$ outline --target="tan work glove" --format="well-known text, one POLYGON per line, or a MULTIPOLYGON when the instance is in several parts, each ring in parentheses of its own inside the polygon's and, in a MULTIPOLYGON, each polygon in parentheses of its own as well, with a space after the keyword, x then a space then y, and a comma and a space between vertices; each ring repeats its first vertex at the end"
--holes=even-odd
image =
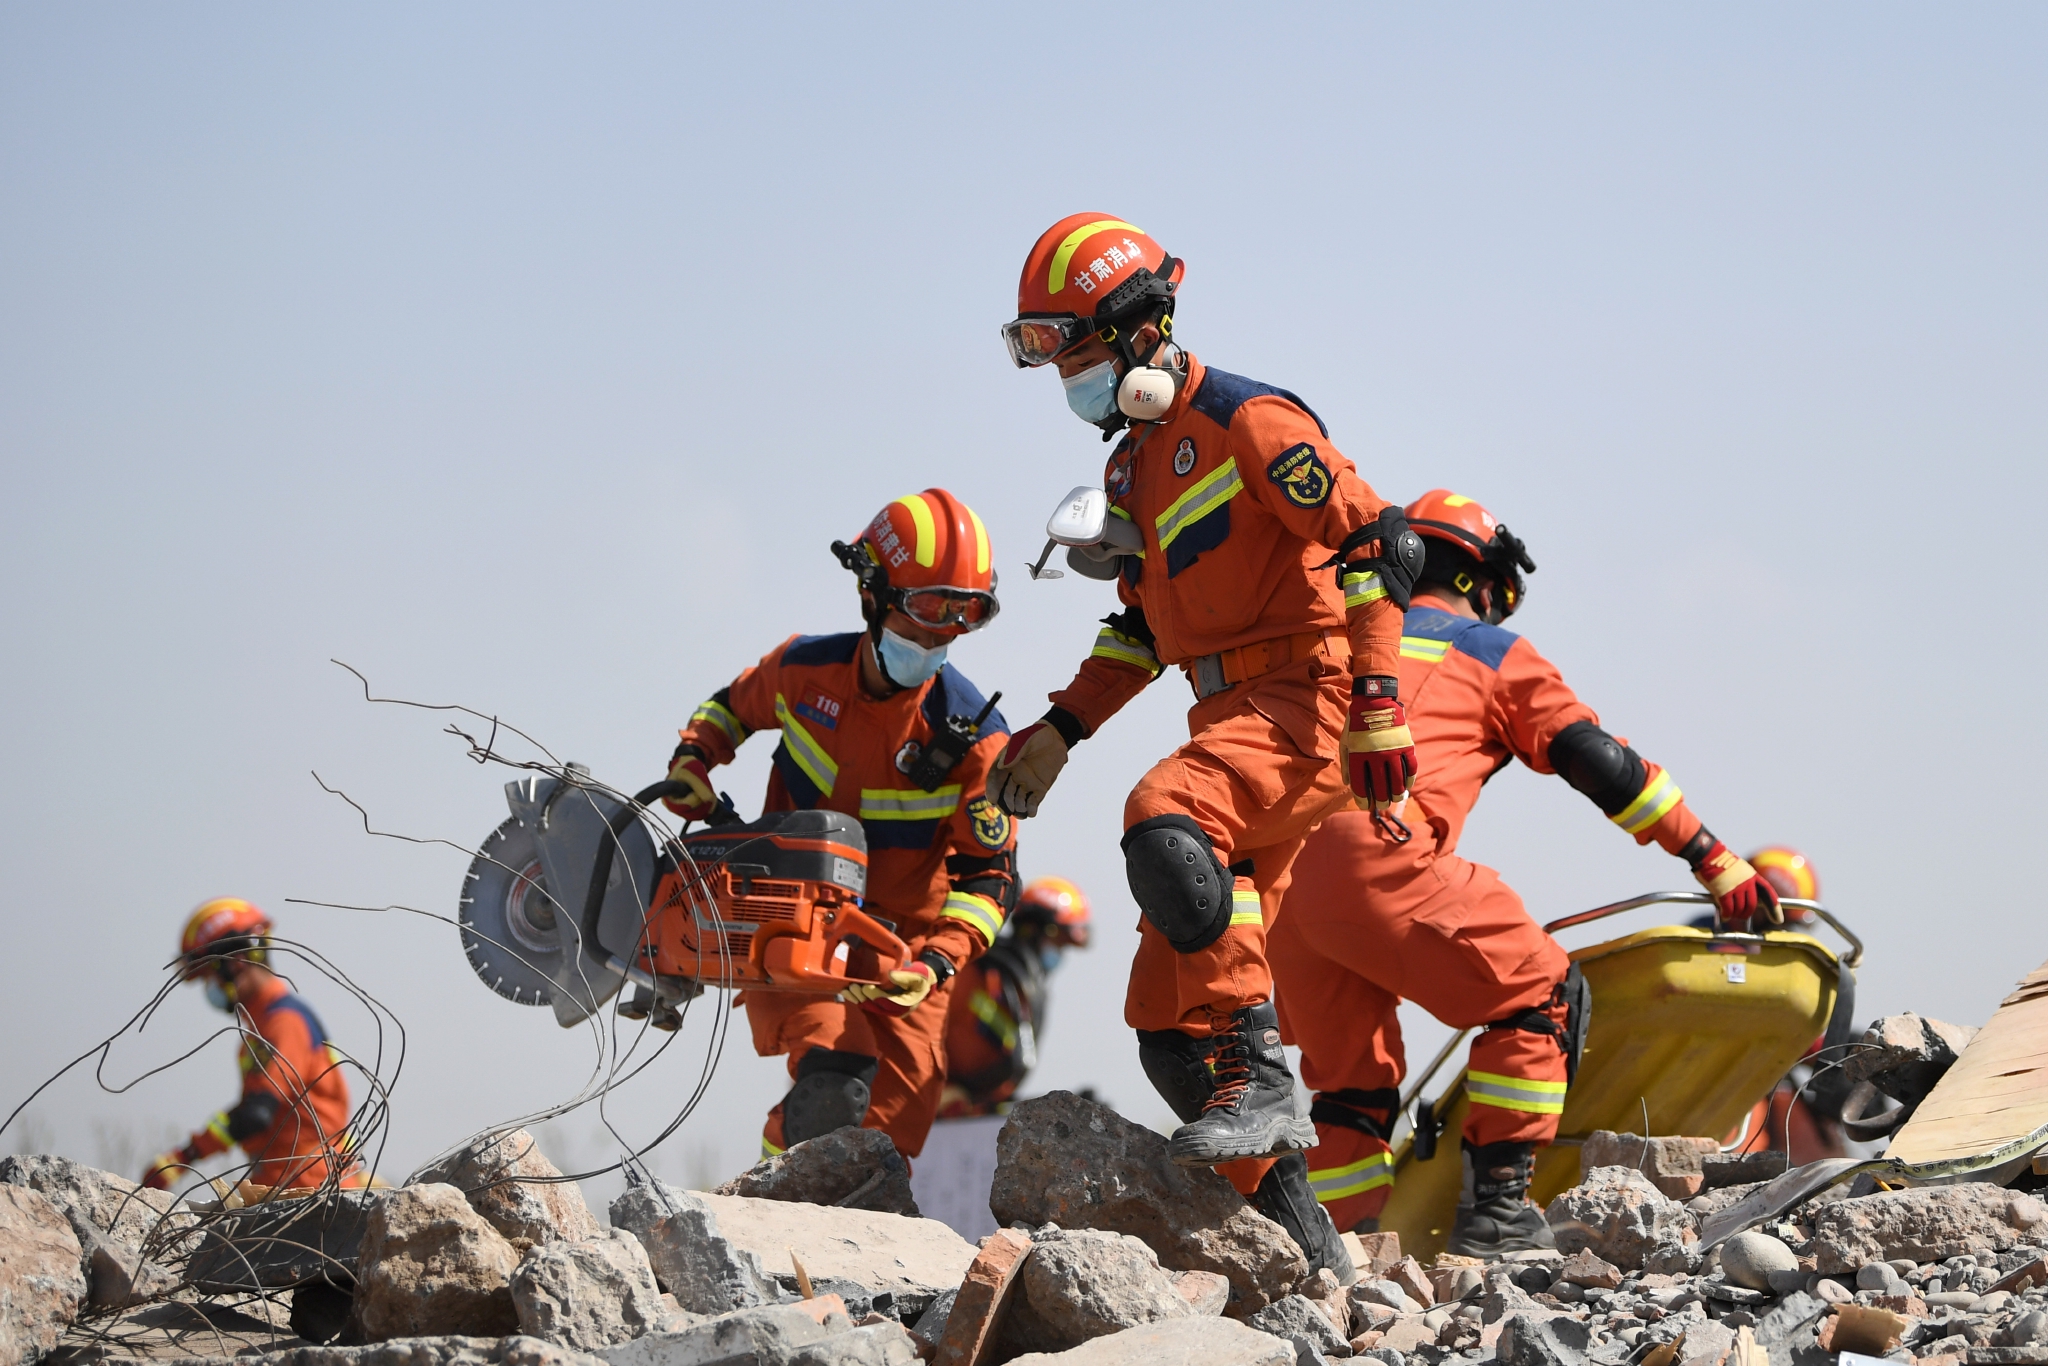
POLYGON ((1010 815, 1029 818, 1036 814, 1043 799, 1069 757, 1068 746, 1058 731, 1043 721, 1038 721, 1014 734, 1000 757, 992 767, 986 787, 987 796, 1010 815))
POLYGON ((920 960, 891 971, 886 984, 852 984, 840 992, 841 1000, 862 1005, 868 1012, 887 1017, 903 1016, 914 1009, 928 997, 937 982, 936 974, 932 967, 920 960))

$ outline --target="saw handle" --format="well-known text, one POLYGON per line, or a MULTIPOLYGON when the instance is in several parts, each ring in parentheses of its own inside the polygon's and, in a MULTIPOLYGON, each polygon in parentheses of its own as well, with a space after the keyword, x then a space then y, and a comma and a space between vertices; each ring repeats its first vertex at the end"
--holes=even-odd
MULTIPOLYGON (((626 829, 645 807, 666 797, 691 795, 691 789, 683 782, 664 779, 640 791, 607 824, 607 838, 602 841, 594 859, 591 878, 579 924, 583 948, 602 958, 608 956, 597 935, 602 907, 616 848, 626 829)), ((728 795, 721 793, 718 805, 704 820, 707 825, 720 825, 741 820, 728 795)))

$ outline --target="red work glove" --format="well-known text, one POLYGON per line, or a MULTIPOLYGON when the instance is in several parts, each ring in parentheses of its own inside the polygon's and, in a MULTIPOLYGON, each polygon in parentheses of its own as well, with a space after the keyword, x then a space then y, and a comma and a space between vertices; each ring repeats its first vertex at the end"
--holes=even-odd
POLYGON ((663 805, 672 813, 687 820, 701 820, 710 815, 718 803, 703 759, 693 750, 685 749, 677 753, 667 776, 670 781, 683 783, 691 789, 688 795, 663 798, 663 805))
POLYGON ((1747 861, 1736 855, 1717 839, 1707 836, 1711 843, 1695 858, 1691 858, 1694 875, 1714 899, 1722 920, 1734 925, 1745 925, 1759 913, 1770 924, 1783 925, 1784 916, 1775 889, 1747 861))
POLYGON ((1359 808, 1386 811, 1404 798, 1417 769, 1416 753, 1404 710, 1397 698, 1397 680, 1378 676, 1363 676, 1354 680, 1344 743, 1347 781, 1359 808))
POLYGON ((925 1000, 937 983, 937 974, 931 966, 922 960, 914 960, 902 967, 892 970, 886 983, 877 985, 853 984, 841 991, 842 999, 859 1004, 868 1012, 885 1017, 898 1017, 907 1014, 925 1000))

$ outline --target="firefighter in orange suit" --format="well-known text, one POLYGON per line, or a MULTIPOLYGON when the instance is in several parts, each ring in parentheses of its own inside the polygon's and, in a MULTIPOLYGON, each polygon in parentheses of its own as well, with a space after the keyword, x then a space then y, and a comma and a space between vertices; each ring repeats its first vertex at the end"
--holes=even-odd
POLYGON ((1302 837, 1328 812, 1354 798, 1384 815, 1404 795, 1415 760, 1397 689, 1399 617, 1423 555, 1419 541, 1334 446, 1319 418, 1293 393, 1203 365, 1173 344, 1172 310, 1184 267, 1135 225, 1086 213, 1059 221, 1030 250, 1019 286, 1019 316, 1002 331, 1018 366, 1055 365, 1073 412, 1118 440, 1106 464, 1103 487, 1130 554, 1108 541, 1091 553, 1115 582, 1122 610, 1106 618, 1091 653, 1043 718, 1014 735, 991 779, 991 793, 1012 814, 1031 816, 1073 749, 1171 664, 1182 668, 1195 695, 1187 743, 1148 771, 1126 801, 1122 850, 1142 926, 1125 1007, 1148 1076, 1184 1122, 1169 1142, 1176 1163, 1217 1166, 1295 1237, 1315 1265, 1353 1276, 1341 1243, 1307 1190, 1305 1151, 1315 1140, 1281 1049, 1264 943, 1302 837))
POLYGON ((186 982, 205 980, 208 1002, 233 1016, 240 1026, 241 1097, 234 1106, 217 1114, 181 1148, 154 1159, 142 1176, 143 1185, 166 1190, 198 1162, 240 1146, 252 1163, 246 1179, 257 1185, 288 1189, 318 1188, 333 1175, 345 1188, 364 1185, 363 1173, 350 1155, 349 1096, 340 1058, 310 1007, 267 967, 271 918, 245 900, 222 897, 202 904, 188 919, 180 943, 181 973, 186 982))
POLYGON ((1015 900, 1013 821, 985 796, 986 773, 1008 734, 1003 718, 946 658, 949 642, 988 623, 998 613, 990 540, 979 516, 949 492, 934 488, 888 503, 851 547, 835 542, 834 552, 858 580, 865 631, 790 638, 701 705, 684 728, 668 776, 693 790, 666 803, 679 816, 700 820, 717 805, 709 774, 757 730, 780 731, 763 810, 828 809, 858 817, 870 854, 865 908, 893 925, 912 951, 912 961, 881 988, 850 988, 838 999, 783 993, 743 993, 755 1048, 761 1056, 786 1055, 792 1084, 764 1126, 764 1154, 851 1124, 883 1130, 907 1157, 920 1153, 938 1107, 945 1078, 943 1039, 951 979, 995 940, 1015 900))
POLYGON ((1448 1244, 1454 1254, 1485 1257, 1553 1245, 1541 1212, 1526 1197, 1535 1149, 1554 1139, 1584 1017, 1583 986, 1560 947, 1537 925, 1494 871, 1456 856, 1459 833, 1486 780, 1513 759, 1564 778, 1631 836, 1686 859, 1727 920, 1781 919, 1773 887, 1704 828, 1668 773, 1601 729, 1597 718, 1531 644, 1498 624, 1520 605, 1533 563, 1521 541, 1476 502, 1438 489, 1406 508, 1407 523, 1427 544, 1427 561, 1400 640, 1400 690, 1421 758, 1421 772, 1402 817, 1414 837, 1399 845, 1385 840, 1358 813, 1335 814, 1307 841, 1270 945, 1285 1035, 1300 1046, 1319 1139, 1309 1179, 1339 1227, 1372 1230, 1393 1182, 1389 1143, 1405 1067, 1395 1007, 1404 996, 1452 1027, 1480 1029, 1470 1054, 1463 1152, 1467 1183, 1448 1244))
POLYGON ((1051 978, 1068 948, 1084 948, 1090 943, 1092 918, 1088 900, 1077 886, 1064 878, 1044 877, 1025 885, 1003 935, 955 987, 946 1038, 947 1080, 940 1111, 942 1119, 1005 1113, 1021 1082, 1036 1064, 1037 1048, 1047 1020, 1051 978))

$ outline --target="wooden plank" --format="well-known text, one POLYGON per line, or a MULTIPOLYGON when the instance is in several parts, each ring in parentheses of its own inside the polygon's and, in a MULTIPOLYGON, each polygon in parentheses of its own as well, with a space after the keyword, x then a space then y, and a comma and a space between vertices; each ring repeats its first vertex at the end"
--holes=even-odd
POLYGON ((1973 1156, 2022 1140, 2048 1126, 2048 962, 2026 975, 1892 1140, 1885 1157, 1916 1164, 1973 1156))

